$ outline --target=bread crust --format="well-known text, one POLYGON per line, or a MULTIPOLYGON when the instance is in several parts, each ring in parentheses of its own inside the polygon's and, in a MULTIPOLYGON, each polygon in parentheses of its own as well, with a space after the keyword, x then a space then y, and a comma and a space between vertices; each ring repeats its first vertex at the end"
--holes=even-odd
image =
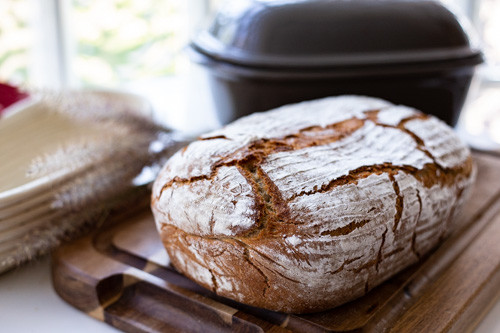
POLYGON ((379 99, 356 96, 340 96, 285 106, 268 112, 251 115, 204 136, 173 156, 163 168, 153 186, 152 208, 160 235, 175 268, 190 278, 219 295, 255 306, 277 311, 300 313, 321 311, 341 304, 363 295, 431 250, 452 230, 454 220, 474 178, 474 169, 469 150, 443 122, 407 107, 394 105, 379 99))

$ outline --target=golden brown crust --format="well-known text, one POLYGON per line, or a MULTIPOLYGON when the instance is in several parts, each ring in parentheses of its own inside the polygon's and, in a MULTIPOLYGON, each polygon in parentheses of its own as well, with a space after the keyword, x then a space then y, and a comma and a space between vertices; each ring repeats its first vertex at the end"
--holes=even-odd
MULTIPOLYGON (((218 294, 248 304, 273 310, 298 313, 320 311, 340 304, 362 295, 398 271, 417 260, 449 232, 449 225, 464 198, 473 177, 473 163, 471 157, 449 132, 442 134, 456 145, 448 149, 430 134, 422 138, 408 128, 415 128, 422 133, 448 128, 428 116, 413 110, 394 124, 379 115, 379 110, 371 109, 355 116, 329 125, 308 126, 278 138, 256 138, 225 155, 218 155, 207 173, 186 178, 176 176, 156 182, 152 204, 162 239, 175 267, 190 278, 218 294), (288 175, 305 173, 286 160, 292 155, 307 159, 308 154, 317 148, 334 147, 324 153, 335 155, 352 136, 368 137, 377 127, 381 135, 398 133, 414 145, 401 155, 412 163, 382 160, 378 163, 350 163, 357 166, 330 178, 323 179, 314 186, 301 186, 302 182, 315 178, 297 178, 297 186, 284 191, 283 185, 289 186, 288 175), (212 186, 229 177, 230 170, 239 173, 247 189, 223 185, 217 193, 222 198, 236 196, 221 213, 213 210, 206 229, 202 220, 192 221, 191 210, 198 210, 187 200, 172 201, 164 198, 188 198, 195 195, 178 191, 192 188, 193 193, 199 193, 198 186, 212 186), (223 221, 225 212, 236 212, 246 219, 241 228, 227 225, 240 225, 239 221, 223 221), (238 192, 252 198, 245 210, 236 206, 243 197, 238 192), (449 162, 449 154, 455 154, 458 162, 449 162), (276 167, 271 164, 274 160, 287 162, 276 167), (184 204, 173 211, 166 205, 184 204)), ((235 139, 219 134, 203 138, 199 142, 225 142, 235 139)), ((207 191, 208 200, 215 194, 207 191)))

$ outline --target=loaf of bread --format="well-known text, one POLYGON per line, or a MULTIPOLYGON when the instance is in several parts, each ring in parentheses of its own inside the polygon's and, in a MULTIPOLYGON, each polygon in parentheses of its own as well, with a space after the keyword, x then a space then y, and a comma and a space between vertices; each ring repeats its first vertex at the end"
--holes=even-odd
POLYGON ((439 120, 407 107, 394 105, 383 100, 358 96, 341 96, 289 105, 268 112, 253 114, 202 137, 174 155, 162 169, 153 187, 152 206, 158 230, 174 267, 180 272, 217 294, 244 303, 276 311, 303 313, 325 310, 359 297, 426 254, 448 235, 474 177, 473 163, 469 151, 449 127, 439 120))

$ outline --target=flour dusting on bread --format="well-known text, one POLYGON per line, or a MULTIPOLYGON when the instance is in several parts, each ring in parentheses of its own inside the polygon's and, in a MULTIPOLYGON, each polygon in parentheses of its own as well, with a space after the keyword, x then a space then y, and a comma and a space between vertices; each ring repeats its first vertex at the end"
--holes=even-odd
POLYGON ((325 310, 360 296, 425 255, 450 233, 455 217, 466 197, 474 175, 470 152, 447 125, 414 109, 374 98, 355 96, 341 96, 289 105, 268 112, 254 114, 205 135, 172 157, 164 167, 153 187, 152 206, 158 229, 173 264, 178 270, 219 295, 252 305, 278 311, 301 313, 325 310))

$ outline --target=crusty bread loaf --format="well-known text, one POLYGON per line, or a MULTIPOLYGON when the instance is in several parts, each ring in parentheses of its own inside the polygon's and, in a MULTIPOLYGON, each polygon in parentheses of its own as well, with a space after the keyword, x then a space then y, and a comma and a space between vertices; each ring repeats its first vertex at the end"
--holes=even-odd
POLYGON ((415 262, 439 243, 451 231, 453 222, 473 180, 473 165, 469 151, 448 126, 435 118, 403 106, 396 106, 379 99, 356 96, 341 96, 285 106, 268 112, 251 115, 204 136, 173 156, 163 168, 153 187, 152 207, 160 235, 175 268, 203 286, 222 296, 255 306, 278 311, 301 313, 318 311, 333 307, 363 295, 371 289, 407 266, 415 262))

